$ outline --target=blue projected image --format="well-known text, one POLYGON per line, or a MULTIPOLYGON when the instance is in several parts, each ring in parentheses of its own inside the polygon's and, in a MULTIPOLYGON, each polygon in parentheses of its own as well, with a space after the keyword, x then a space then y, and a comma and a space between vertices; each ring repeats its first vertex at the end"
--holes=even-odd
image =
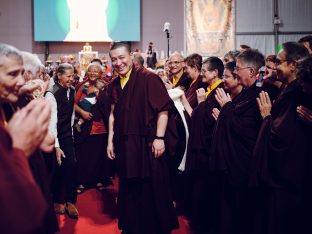
POLYGON ((99 41, 140 41, 140 0, 90 0, 86 1, 78 0, 34 0, 34 35, 35 41, 88 41, 92 42, 99 41))

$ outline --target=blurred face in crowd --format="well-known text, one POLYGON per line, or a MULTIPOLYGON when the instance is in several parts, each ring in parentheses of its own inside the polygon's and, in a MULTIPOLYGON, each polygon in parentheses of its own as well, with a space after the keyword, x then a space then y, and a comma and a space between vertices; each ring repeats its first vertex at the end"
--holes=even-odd
POLYGON ((168 64, 169 66, 171 76, 172 75, 176 75, 182 70, 184 66, 184 62, 182 57, 178 54, 174 54, 176 55, 172 55, 169 60, 168 64))
POLYGON ((70 65, 71 60, 69 56, 65 55, 61 57, 61 63, 69 63, 70 65))
POLYGON ((276 62, 277 74, 277 79, 280 81, 284 83, 288 81, 288 80, 291 76, 295 68, 293 62, 289 61, 286 60, 286 54, 284 50, 282 50, 277 56, 276 62))
POLYGON ((238 83, 239 84, 240 84, 244 87, 250 87, 254 82, 255 81, 251 78, 255 75, 253 73, 255 69, 247 64, 247 63, 239 59, 236 62, 235 74, 237 75, 238 83))
POLYGON ((235 78, 232 73, 229 69, 225 68, 224 72, 223 77, 224 88, 229 91, 234 90, 238 85, 238 80, 236 79, 235 78))
POLYGON ((72 84, 74 80, 74 73, 73 69, 66 69, 63 74, 58 74, 58 80, 60 85, 66 88, 69 88, 72 84))
POLYGON ((124 76, 128 73, 127 72, 131 70, 133 64, 132 59, 130 54, 124 46, 117 48, 110 51, 110 55, 112 63, 112 65, 117 73, 122 76, 124 76))
POLYGON ((213 80, 217 77, 217 70, 212 70, 209 65, 209 63, 204 63, 202 66, 201 73, 203 78, 202 79, 203 82, 206 83, 211 84, 213 80))
POLYGON ((100 66, 94 65, 90 65, 92 66, 89 66, 87 73, 88 74, 86 74, 88 78, 92 81, 94 81, 101 77, 102 73, 102 70, 100 66))
POLYGON ((188 77, 190 77, 192 79, 196 79, 198 76, 198 72, 196 71, 198 71, 196 67, 192 67, 188 65, 186 65, 185 68, 185 72, 187 73, 188 77))
POLYGON ((1 59, 0 68, 0 101, 7 102, 16 102, 18 99, 18 94, 19 90, 25 83, 23 76, 24 70, 23 66, 23 62, 19 59, 18 59, 13 56, 8 56, 10 57, 0 55, 0 61, 1 59))

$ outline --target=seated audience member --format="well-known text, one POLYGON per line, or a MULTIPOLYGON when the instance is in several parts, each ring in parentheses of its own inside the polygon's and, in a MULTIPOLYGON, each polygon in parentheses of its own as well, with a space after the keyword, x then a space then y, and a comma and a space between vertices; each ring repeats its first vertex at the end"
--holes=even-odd
POLYGON ((24 70, 22 57, 20 51, 9 45, 0 43, 0 140, 0 188, 1 192, 0 199, 1 208, 0 231, 2 233, 19 234, 36 233, 42 224, 47 205, 40 189, 33 178, 28 162, 28 158, 34 151, 40 147, 47 133, 50 114, 50 105, 43 100, 35 100, 31 102, 25 107, 15 112, 8 122, 5 111, 5 104, 15 103, 18 99, 18 95, 21 88, 25 82, 22 75, 24 70))

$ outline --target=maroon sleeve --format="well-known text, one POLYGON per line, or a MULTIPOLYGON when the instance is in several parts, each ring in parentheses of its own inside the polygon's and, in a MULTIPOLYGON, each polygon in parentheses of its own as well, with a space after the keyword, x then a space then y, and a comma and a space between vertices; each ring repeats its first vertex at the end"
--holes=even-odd
POLYGON ((12 149, 10 144, 6 144, 10 141, 9 136, 5 130, 0 125, 0 203, 0 233, 8 233, 12 234, 23 233, 31 233, 42 224, 42 220, 46 210, 46 203, 40 190, 35 183, 30 170, 27 159, 23 152, 17 149, 12 149))
POLYGON ((149 102, 150 107, 157 113, 170 110, 172 107, 173 103, 170 97, 169 96, 167 91, 162 81, 157 75, 151 74, 150 73, 148 80, 148 85, 147 89, 149 102))

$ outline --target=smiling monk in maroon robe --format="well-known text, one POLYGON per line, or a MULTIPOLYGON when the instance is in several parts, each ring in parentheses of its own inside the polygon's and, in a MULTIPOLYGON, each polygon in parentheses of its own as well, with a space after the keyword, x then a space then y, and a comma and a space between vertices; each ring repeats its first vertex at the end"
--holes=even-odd
POLYGON ((151 234, 166 233, 170 233, 172 229, 178 227, 177 219, 175 214, 171 197, 166 161, 163 155, 165 151, 165 147, 164 138, 168 120, 168 113, 171 109, 173 104, 160 78, 154 74, 142 68, 138 69, 134 68, 131 58, 129 48, 126 44, 120 43, 115 43, 110 50, 110 55, 114 69, 118 72, 119 76, 111 85, 110 90, 112 101, 112 110, 109 119, 109 136, 107 152, 109 157, 112 159, 116 158, 119 181, 118 210, 119 228, 126 233, 140 234, 147 233, 151 234))

